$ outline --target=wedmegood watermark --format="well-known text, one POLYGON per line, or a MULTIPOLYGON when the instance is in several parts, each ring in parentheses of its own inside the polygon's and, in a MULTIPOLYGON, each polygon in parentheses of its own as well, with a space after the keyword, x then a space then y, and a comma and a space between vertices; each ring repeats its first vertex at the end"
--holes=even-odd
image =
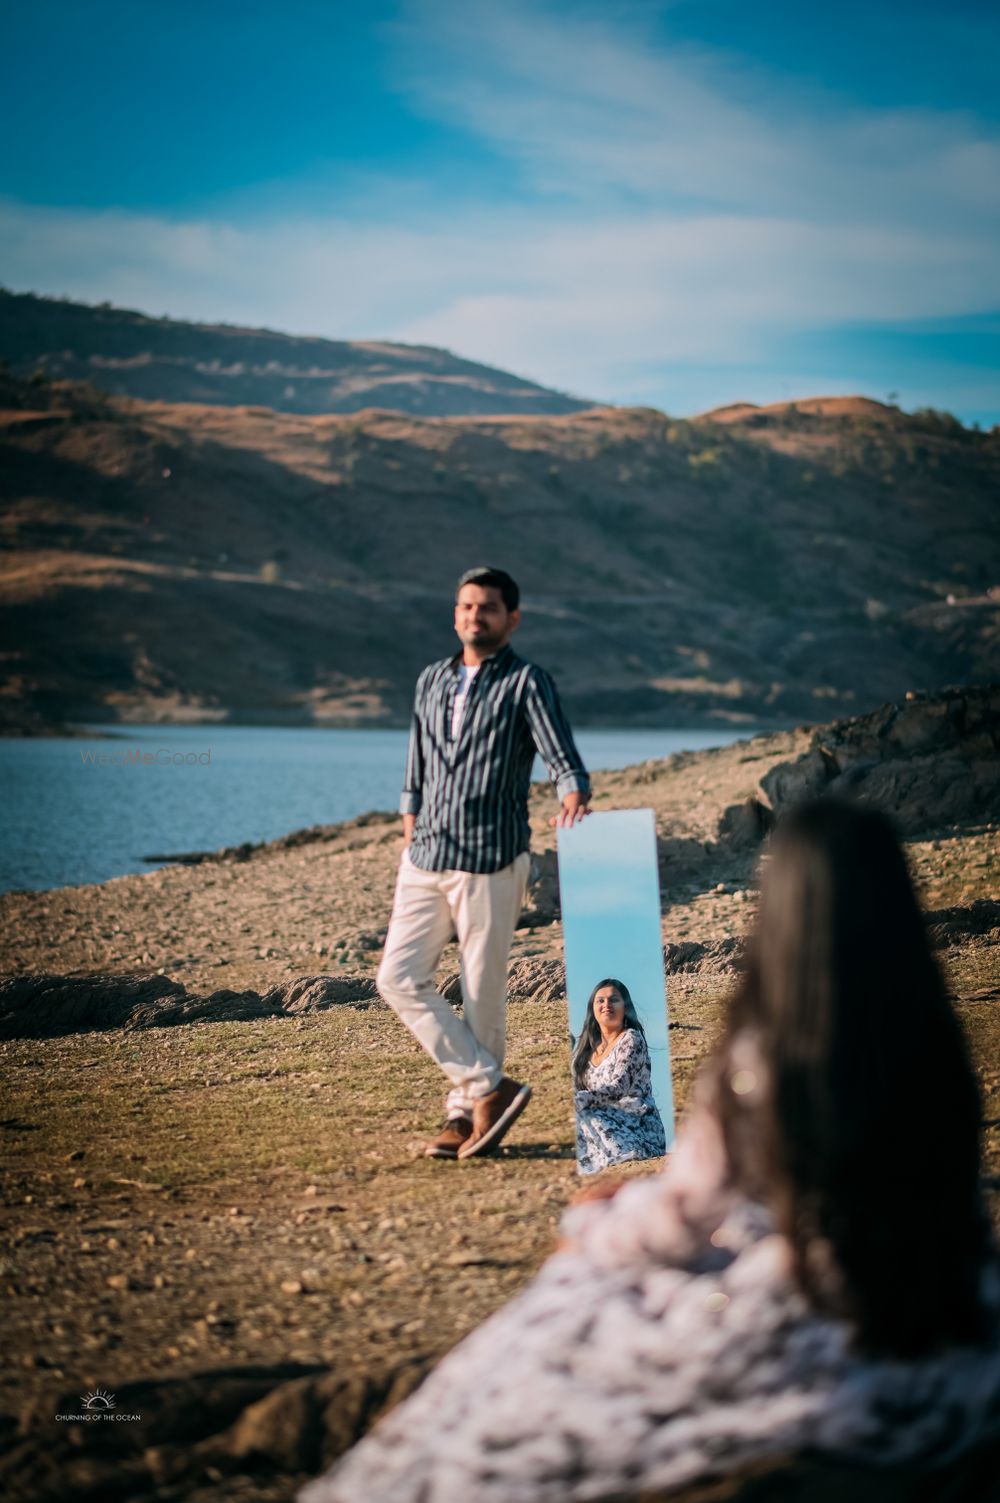
POLYGON ((55 1420, 65 1422, 132 1422, 141 1420, 141 1413, 129 1413, 118 1410, 114 1394, 100 1389, 95 1389, 90 1393, 81 1397, 82 1412, 69 1414, 55 1414, 55 1420))
POLYGON ((162 767, 185 766, 211 766, 211 748, 201 752, 189 751, 176 751, 169 748, 161 748, 154 752, 135 747, 119 752, 80 749, 81 760, 85 766, 157 766, 162 767))

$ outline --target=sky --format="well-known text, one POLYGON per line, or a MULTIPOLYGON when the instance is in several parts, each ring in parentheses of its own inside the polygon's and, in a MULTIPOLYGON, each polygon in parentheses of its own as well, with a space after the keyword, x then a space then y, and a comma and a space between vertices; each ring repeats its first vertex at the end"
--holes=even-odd
POLYGON ((682 417, 723 403, 859 392, 912 407, 939 406, 985 426, 1000 421, 1000 92, 997 88, 1000 12, 993 0, 844 0, 832 11, 781 0, 756 8, 731 0, 549 0, 102 0, 6 0, 0 67, 0 131, 9 148, 0 160, 0 284, 200 321, 240 323, 304 334, 433 344, 595 401, 655 406, 682 417))

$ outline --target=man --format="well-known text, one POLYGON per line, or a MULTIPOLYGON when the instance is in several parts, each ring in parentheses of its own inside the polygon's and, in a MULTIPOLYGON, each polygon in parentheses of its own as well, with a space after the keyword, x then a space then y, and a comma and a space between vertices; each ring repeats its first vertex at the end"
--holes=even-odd
POLYGON ((451 658, 432 663, 417 681, 401 807, 405 842, 385 949, 377 976, 378 989, 451 1082, 442 1132, 425 1149, 429 1157, 463 1158, 493 1150, 528 1102, 532 1089, 504 1075, 507 965, 514 929, 522 908, 530 864, 527 798, 535 748, 545 759, 562 804, 553 824, 572 824, 585 816, 591 788, 549 674, 515 655, 508 641, 520 622, 518 586, 504 570, 484 567, 467 571, 458 582, 453 623, 463 648, 451 658), (444 948, 455 934, 461 951, 462 1018, 436 990, 433 981, 444 948))

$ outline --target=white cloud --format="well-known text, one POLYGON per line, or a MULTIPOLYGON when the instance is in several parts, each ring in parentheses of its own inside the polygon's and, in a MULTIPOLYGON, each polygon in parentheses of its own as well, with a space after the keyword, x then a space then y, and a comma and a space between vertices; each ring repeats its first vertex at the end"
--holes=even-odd
POLYGON ((380 337, 434 344, 600 400, 656 400, 656 367, 768 368, 772 342, 806 328, 962 316, 1000 305, 1000 262, 996 256, 1000 144, 967 116, 846 110, 829 98, 782 90, 731 60, 655 45, 633 17, 627 26, 512 4, 420 0, 397 33, 398 83, 418 106, 478 135, 520 164, 525 188, 518 203, 456 205, 429 185, 422 198, 381 177, 325 213, 255 213, 252 200, 181 222, 159 215, 50 209, 0 202, 0 274, 8 285, 110 300, 180 317, 261 325, 331 337, 380 337))
POLYGON ((800 328, 832 323, 911 319, 976 312, 984 295, 1000 301, 1000 267, 987 249, 944 228, 935 234, 740 216, 639 216, 569 223, 557 215, 470 213, 445 229, 425 217, 403 229, 341 220, 299 220, 264 226, 169 221, 119 212, 54 211, 8 203, 0 206, 0 241, 6 282, 201 320, 246 323, 332 337, 382 337, 435 345, 603 400, 617 400, 653 362, 740 363, 766 359, 768 338, 800 328))
POLYGON ((830 221, 868 219, 928 225, 955 206, 985 229, 1000 217, 1000 141, 965 114, 912 110, 862 110, 812 89, 809 94, 731 59, 656 42, 639 25, 569 17, 543 6, 476 0, 411 0, 408 26, 401 28, 400 83, 422 109, 473 130, 520 161, 537 186, 588 202, 608 190, 638 195, 649 204, 684 197, 726 209, 830 221))

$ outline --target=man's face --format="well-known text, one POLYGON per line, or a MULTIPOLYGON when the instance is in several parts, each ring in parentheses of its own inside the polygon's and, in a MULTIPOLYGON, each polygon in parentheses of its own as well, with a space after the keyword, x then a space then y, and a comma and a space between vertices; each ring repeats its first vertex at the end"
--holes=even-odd
POLYGON ((519 622, 520 614, 518 610, 508 611, 504 604, 500 590, 492 586, 468 584, 462 586, 456 599, 454 623, 457 635, 464 646, 472 647, 486 654, 493 653, 504 645, 519 622))

